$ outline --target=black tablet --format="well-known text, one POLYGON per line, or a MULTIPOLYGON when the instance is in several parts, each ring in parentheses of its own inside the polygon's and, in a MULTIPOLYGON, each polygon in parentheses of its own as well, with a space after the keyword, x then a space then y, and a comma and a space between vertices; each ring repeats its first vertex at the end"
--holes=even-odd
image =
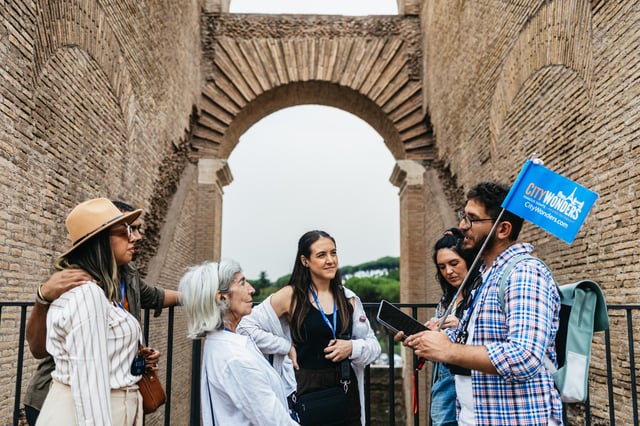
POLYGON ((385 300, 382 300, 379 307, 376 319, 381 324, 395 333, 403 330, 405 339, 408 335, 412 335, 428 329, 421 323, 403 312, 392 304, 385 300))

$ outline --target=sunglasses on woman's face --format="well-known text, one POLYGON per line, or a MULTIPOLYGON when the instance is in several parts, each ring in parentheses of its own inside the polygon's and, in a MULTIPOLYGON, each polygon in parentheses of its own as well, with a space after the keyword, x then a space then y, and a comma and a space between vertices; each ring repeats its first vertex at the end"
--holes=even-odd
POLYGON ((135 233, 136 233, 141 236, 141 226, 143 225, 132 225, 125 223, 121 225, 123 225, 125 229, 121 229, 114 232, 112 231, 109 235, 116 236, 125 236, 125 234, 130 241, 133 238, 135 233))

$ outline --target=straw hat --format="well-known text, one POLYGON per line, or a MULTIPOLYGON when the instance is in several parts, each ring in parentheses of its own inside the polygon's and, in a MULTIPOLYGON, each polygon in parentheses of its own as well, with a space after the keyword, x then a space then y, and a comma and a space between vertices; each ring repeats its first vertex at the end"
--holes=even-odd
POLYGON ((60 257, 66 256, 93 236, 106 229, 114 225, 122 223, 132 223, 142 212, 141 208, 131 212, 123 213, 107 198, 97 198, 85 201, 76 206, 69 214, 66 219, 66 225, 71 243, 72 247, 63 253, 60 257))

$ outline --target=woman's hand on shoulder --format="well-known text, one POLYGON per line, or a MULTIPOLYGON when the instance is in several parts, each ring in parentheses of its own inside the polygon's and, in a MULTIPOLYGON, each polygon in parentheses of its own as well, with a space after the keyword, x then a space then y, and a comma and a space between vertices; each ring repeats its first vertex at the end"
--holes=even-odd
POLYGON ((40 286, 41 296, 50 302, 54 301, 66 292, 93 279, 87 272, 81 269, 66 269, 56 272, 44 283, 40 286))
POLYGON ((291 313, 289 311, 293 294, 293 288, 291 285, 287 285, 271 295, 270 300, 271 305, 275 312, 280 319, 284 314, 288 315, 291 313))

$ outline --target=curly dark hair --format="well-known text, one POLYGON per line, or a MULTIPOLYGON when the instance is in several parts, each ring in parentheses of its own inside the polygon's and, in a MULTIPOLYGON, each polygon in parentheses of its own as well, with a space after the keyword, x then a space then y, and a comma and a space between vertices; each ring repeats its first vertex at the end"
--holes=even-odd
MULTIPOLYGON (((445 249, 450 249, 459 255, 463 260, 468 268, 472 265, 475 255, 474 250, 466 250, 462 248, 464 236, 461 230, 457 228, 451 228, 446 230, 443 236, 435 243, 433 251, 433 261, 436 266, 436 278, 442 288, 443 294, 440 301, 442 306, 448 306, 451 302, 458 290, 446 280, 437 266, 437 255, 440 250, 445 249)), ((468 271, 469 277, 462 291, 464 302, 459 305, 456 309, 455 315, 460 317, 468 305, 468 296, 472 288, 472 286, 479 274, 479 265, 471 271, 468 271)))
MULTIPOLYGON (((484 206, 488 215, 495 220, 498 216, 502 208, 502 204, 510 189, 508 185, 496 182, 480 182, 471 188, 467 194, 467 200, 475 200, 484 206)), ((509 240, 516 241, 522 228, 524 220, 520 217, 506 210, 502 216, 501 221, 505 221, 511 223, 512 227, 511 232, 509 235, 509 240)))

